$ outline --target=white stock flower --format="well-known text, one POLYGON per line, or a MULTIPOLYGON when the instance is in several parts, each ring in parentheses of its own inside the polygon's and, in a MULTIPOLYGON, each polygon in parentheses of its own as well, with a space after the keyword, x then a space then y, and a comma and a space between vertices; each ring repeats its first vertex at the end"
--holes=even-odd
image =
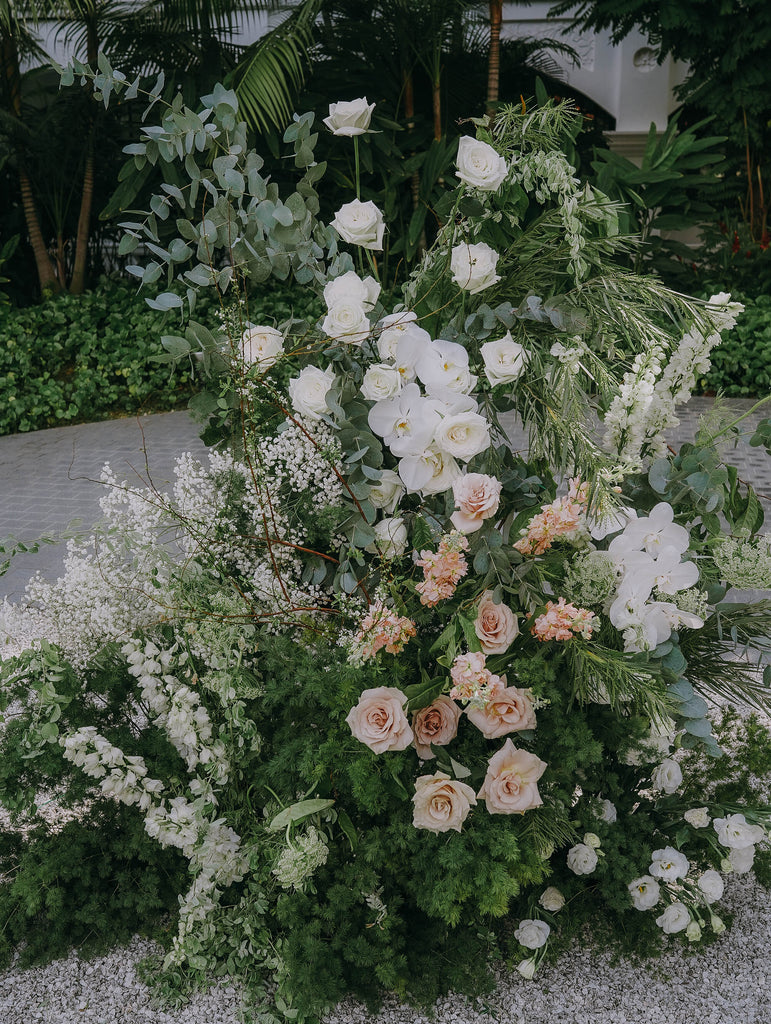
POLYGON ((255 365, 266 369, 275 364, 277 359, 284 351, 284 339, 281 332, 269 326, 249 326, 243 333, 240 345, 241 356, 246 364, 255 365))
POLYGON ((530 356, 523 347, 512 339, 509 331, 502 338, 492 341, 486 342, 481 346, 480 351, 484 362, 485 374, 493 387, 502 383, 511 383, 517 380, 522 374, 530 356))
POLYGON ((678 763, 670 758, 666 758, 654 771, 652 777, 652 785, 654 789, 662 791, 668 794, 674 793, 679 787, 683 781, 683 777, 681 769, 678 763))
POLYGON ((558 913, 565 905, 565 899, 562 893, 554 886, 550 886, 541 894, 538 903, 546 910, 552 913, 558 913))
POLYGON ((442 417, 434 436, 434 444, 444 452, 461 461, 466 462, 489 447, 491 443, 488 424, 483 416, 475 412, 461 412, 442 417))
POLYGON ((497 191, 506 177, 508 169, 505 159, 491 146, 470 136, 462 136, 459 141, 457 159, 458 170, 456 174, 464 183, 485 191, 497 191))
POLYGON ((421 455, 430 445, 441 419, 436 402, 421 396, 419 386, 413 383, 405 386, 400 394, 393 398, 378 402, 369 410, 368 423, 373 432, 383 438, 393 453, 398 457, 409 455, 421 455))
POLYGON ((501 280, 500 276, 496 274, 496 270, 499 254, 484 242, 472 244, 463 243, 452 248, 451 259, 452 280, 462 289, 474 294, 480 292, 501 280))
POLYGON ((375 540, 365 549, 371 552, 380 554, 384 559, 391 560, 397 558, 404 554, 407 546, 407 529, 401 516, 393 518, 385 518, 374 525, 375 540))
POLYGON ((660 896, 660 887, 658 882, 654 878, 649 875, 645 875, 632 881, 628 886, 634 907, 641 911, 646 911, 653 908, 658 903, 660 896))
POLYGON ((682 903, 678 901, 668 906, 662 915, 656 919, 656 924, 663 929, 664 934, 674 934, 686 929, 691 919, 690 914, 686 906, 682 903))
POLYGON ((764 829, 757 825, 748 824, 743 814, 736 813, 723 818, 714 818, 713 826, 717 834, 718 841, 725 847, 732 849, 741 849, 753 846, 762 840, 766 834, 764 829))
POLYGON ((708 311, 715 323, 716 329, 720 332, 733 329, 736 324, 738 316, 744 311, 744 304, 737 302, 730 302, 731 294, 722 292, 711 296, 708 302, 708 311))
POLYGON ((598 861, 598 856, 596 850, 592 847, 584 843, 574 845, 568 852, 567 857, 567 865, 570 870, 579 875, 591 874, 596 868, 598 861))
POLYGON ((328 336, 344 343, 361 344, 366 340, 370 332, 370 324, 363 306, 352 299, 343 298, 329 308, 321 326, 322 331, 328 336))
POLYGON ((697 883, 707 904, 711 904, 721 899, 724 891, 724 883, 720 874, 713 869, 709 869, 700 876, 697 883))
POLYGON ((377 402, 386 400, 398 395, 402 387, 402 377, 397 368, 387 364, 372 364, 367 370, 362 381, 361 392, 366 399, 377 402))
POLYGON ((674 882, 679 878, 685 878, 688 872, 689 865, 688 858, 682 853, 671 847, 667 847, 663 849, 654 851, 652 855, 652 861, 649 867, 649 874, 666 882, 674 882))
POLYGON ((381 508, 390 514, 394 511, 404 490, 404 486, 398 474, 394 470, 386 469, 381 471, 381 477, 379 481, 371 486, 369 500, 375 508, 381 508))
POLYGON ((432 445, 417 455, 409 455, 400 459, 398 472, 408 491, 412 493, 418 492, 425 495, 442 493, 450 488, 454 480, 461 474, 456 460, 432 445))
POLYGON ((290 399, 295 412, 316 421, 327 412, 326 395, 335 382, 336 378, 331 366, 325 371, 313 366, 306 366, 301 371, 298 377, 293 378, 289 381, 288 390, 290 399))
POLYGON ((547 923, 536 919, 525 919, 520 922, 519 926, 514 933, 514 937, 525 947, 531 949, 538 949, 544 946, 548 940, 551 929, 547 923))
POLYGON ((341 101, 329 104, 329 116, 322 121, 334 135, 349 137, 366 133, 369 129, 371 118, 376 104, 368 104, 366 97, 346 101, 341 101))
POLYGON ((364 202, 357 199, 343 205, 336 213, 331 225, 345 242, 358 245, 365 249, 378 250, 383 249, 383 238, 385 227, 382 213, 371 200, 364 202))
POLYGON ((708 812, 708 808, 704 806, 705 807, 693 808, 685 812, 683 816, 686 821, 693 827, 699 829, 704 828, 709 826, 711 819, 708 812))
POLYGON ((347 272, 327 282, 324 288, 324 300, 328 308, 344 301, 352 302, 361 306, 366 310, 372 309, 376 303, 380 294, 381 288, 380 284, 371 276, 362 279, 352 270, 347 272))

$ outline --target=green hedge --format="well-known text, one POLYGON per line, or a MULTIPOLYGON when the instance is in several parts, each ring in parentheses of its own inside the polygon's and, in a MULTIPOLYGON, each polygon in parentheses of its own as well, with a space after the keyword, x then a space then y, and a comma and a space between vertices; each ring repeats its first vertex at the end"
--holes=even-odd
POLYGON ((729 397, 762 397, 771 392, 771 296, 761 295, 756 298, 737 298, 745 302, 745 312, 740 316, 735 328, 725 336, 723 342, 711 355, 712 369, 698 382, 702 392, 711 393, 719 391, 729 397))
MULTIPOLYGON (((152 311, 130 283, 104 278, 97 289, 81 296, 61 295, 34 307, 16 310, 0 308, 0 435, 153 411, 162 411, 185 406, 196 387, 185 365, 173 371, 152 359, 162 352, 160 336, 177 331, 174 315, 152 311)), ((279 323, 292 315, 313 316, 322 311, 313 291, 286 285, 272 286, 250 301, 249 315, 252 322, 279 323)), ((196 318, 208 325, 216 323, 213 299, 202 297, 196 308, 196 318)))

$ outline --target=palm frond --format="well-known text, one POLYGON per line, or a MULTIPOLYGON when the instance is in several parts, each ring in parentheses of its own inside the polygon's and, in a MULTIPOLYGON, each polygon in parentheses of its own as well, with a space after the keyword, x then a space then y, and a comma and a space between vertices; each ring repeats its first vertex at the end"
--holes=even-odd
POLYGON ((309 50, 314 40, 314 25, 324 0, 305 0, 284 21, 246 50, 242 58, 229 80, 238 97, 241 114, 250 125, 265 131, 272 127, 283 128, 291 118, 294 99, 304 82, 309 58, 309 50))

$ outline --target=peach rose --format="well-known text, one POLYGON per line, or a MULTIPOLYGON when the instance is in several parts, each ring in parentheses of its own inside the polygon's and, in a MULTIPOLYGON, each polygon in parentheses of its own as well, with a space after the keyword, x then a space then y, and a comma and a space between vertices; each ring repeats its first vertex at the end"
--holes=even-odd
POLYGON ((496 604, 493 600, 492 590, 484 592, 479 602, 477 616, 475 623, 475 632, 480 641, 483 652, 487 655, 505 653, 519 632, 517 620, 512 611, 508 606, 502 603, 496 604))
POLYGON ((478 797, 485 800, 489 813, 521 813, 541 805, 542 801, 536 783, 548 765, 532 753, 514 747, 513 742, 509 738, 500 750, 490 759, 486 776, 478 797))
POLYGON ((356 707, 352 708, 346 719, 354 736, 376 753, 382 753, 388 750, 404 750, 413 740, 413 733, 403 709, 408 697, 397 688, 391 687, 378 687, 363 691, 356 707))
POLYGON ((457 511, 450 517, 455 529, 464 534, 474 532, 480 528, 484 520, 493 516, 498 509, 502 485, 495 477, 471 472, 456 478, 452 485, 457 511))
POLYGON ((494 688, 491 696, 483 708, 468 706, 465 710, 468 717, 487 739, 495 739, 513 732, 536 728, 536 716, 527 691, 513 687, 498 686, 494 688))
POLYGON ((430 748, 431 744, 442 746, 447 745, 456 735, 461 710, 455 702, 445 695, 440 695, 433 703, 413 714, 412 724, 418 756, 423 760, 435 757, 430 748))
POLYGON ((462 823, 468 815, 472 804, 476 804, 477 800, 472 788, 466 784, 452 779, 444 773, 438 772, 431 776, 422 776, 417 779, 415 785, 413 826, 437 833, 453 830, 460 832, 462 823))

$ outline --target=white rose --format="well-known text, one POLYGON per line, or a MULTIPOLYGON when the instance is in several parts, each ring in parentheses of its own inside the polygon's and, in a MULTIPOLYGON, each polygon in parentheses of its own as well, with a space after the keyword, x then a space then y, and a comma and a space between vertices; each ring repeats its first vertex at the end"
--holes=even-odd
POLYGON ((383 249, 383 238, 385 227, 382 213, 372 201, 362 202, 357 199, 340 207, 331 223, 343 240, 351 244, 355 244, 367 249, 378 250, 383 249))
POLYGON ((519 927, 514 931, 514 936, 524 947, 532 949, 537 949, 542 947, 546 944, 551 930, 549 925, 545 922, 539 920, 529 919, 521 920, 519 927))
POLYGON ((343 301, 351 301, 362 306, 367 310, 373 308, 377 301, 381 290, 380 284, 371 276, 362 279, 353 271, 349 271, 326 283, 324 290, 324 299, 328 309, 343 301))
POLYGON ((662 791, 668 794, 674 793, 679 787, 683 780, 682 772, 677 762, 670 758, 666 758, 654 771, 652 777, 652 785, 654 789, 662 791))
POLYGON ((434 435, 434 442, 438 448, 455 458, 466 462, 489 447, 491 443, 488 424, 484 417, 474 412, 463 412, 443 417, 434 435))
POLYGON ((752 868, 756 849, 753 845, 740 848, 734 848, 730 849, 729 858, 730 867, 735 873, 742 874, 747 872, 752 868))
POLYGON ((486 289, 502 279, 496 273, 497 262, 499 258, 499 254, 484 242, 473 244, 464 243, 454 247, 451 254, 451 261, 452 279, 460 288, 474 294, 486 289))
POLYGON ((602 820, 608 823, 615 823, 617 819, 617 810, 614 804, 609 799, 603 799, 600 803, 600 816, 602 820))
POLYGON ((381 477, 378 483, 374 484, 370 489, 369 500, 375 508, 381 508, 390 513, 394 511, 399 500, 404 491, 404 487, 398 474, 392 470, 386 469, 381 471, 381 477))
POLYGON ((654 851, 649 869, 651 875, 666 882, 674 882, 679 878, 683 878, 687 875, 689 864, 687 857, 672 847, 667 847, 661 850, 654 851))
POLYGON ((536 973, 537 965, 536 961, 534 957, 529 957, 515 966, 517 971, 525 980, 531 980, 536 973))
POLYGON ((584 835, 583 840, 584 844, 595 850, 601 848, 601 839, 594 833, 589 832, 584 835))
POLYGON ((402 518, 385 518, 374 525, 375 540, 365 550, 375 553, 379 553, 384 559, 392 560, 401 556, 407 548, 407 529, 402 518))
POLYGON ((329 308, 327 314, 322 323, 322 330, 327 336, 341 341, 345 343, 360 344, 364 342, 370 333, 370 324, 363 306, 352 299, 344 299, 329 308))
POLYGON ((300 373, 298 377, 290 379, 288 387, 289 395, 293 407, 297 413, 314 420, 319 420, 322 414, 327 414, 326 395, 335 382, 336 378, 331 366, 325 371, 313 366, 306 366, 300 373))
POLYGON ((653 908, 658 903, 660 896, 660 887, 658 882, 648 874, 632 881, 628 886, 634 907, 641 911, 646 911, 653 908))
POLYGON ((462 136, 459 142, 457 157, 457 177, 467 184, 486 191, 497 191, 508 173, 508 168, 505 160, 491 145, 468 136, 462 136))
POLYGON ((753 846, 765 837, 765 830, 759 826, 748 824, 743 814, 734 814, 724 818, 714 818, 713 825, 720 844, 731 849, 740 849, 753 846))
POLYGON ((544 891, 539 899, 540 905, 546 910, 553 913, 559 912, 565 906, 565 899, 561 892, 555 887, 551 886, 544 891))
POLYGON ((674 934, 686 929, 691 919, 688 910, 685 905, 680 902, 675 902, 666 908, 663 914, 656 919, 656 924, 667 934, 674 934))
POLYGON ((583 843, 574 846, 568 851, 567 858, 567 867, 577 875, 583 875, 592 873, 596 868, 598 861, 598 856, 595 850, 590 846, 583 843))
POLYGON ((399 393, 402 387, 402 378, 397 368, 386 364, 374 364, 369 367, 364 376, 361 387, 361 393, 367 399, 373 401, 382 401, 393 397, 399 393))
POLYGON ((363 134, 368 131, 375 104, 368 104, 366 97, 347 101, 341 101, 329 104, 329 116, 322 121, 336 136, 353 136, 363 134))
POLYGON ((283 343, 284 339, 280 331, 268 326, 250 326, 244 332, 241 339, 240 348, 242 358, 246 364, 259 366, 266 369, 274 364, 276 360, 284 351, 283 343))
POLYGON ((512 339, 510 331, 504 336, 498 340, 487 342, 482 345, 480 350, 484 363, 486 376, 492 386, 516 381, 521 375, 529 359, 529 355, 523 347, 512 339))
POLYGON ((707 904, 711 904, 721 899, 724 891, 724 883, 722 877, 717 871, 711 869, 704 872, 698 880, 698 886, 702 893, 707 904))
POLYGON ((708 813, 707 806, 691 809, 685 812, 683 816, 686 821, 694 828, 704 828, 709 826, 711 819, 708 813))

